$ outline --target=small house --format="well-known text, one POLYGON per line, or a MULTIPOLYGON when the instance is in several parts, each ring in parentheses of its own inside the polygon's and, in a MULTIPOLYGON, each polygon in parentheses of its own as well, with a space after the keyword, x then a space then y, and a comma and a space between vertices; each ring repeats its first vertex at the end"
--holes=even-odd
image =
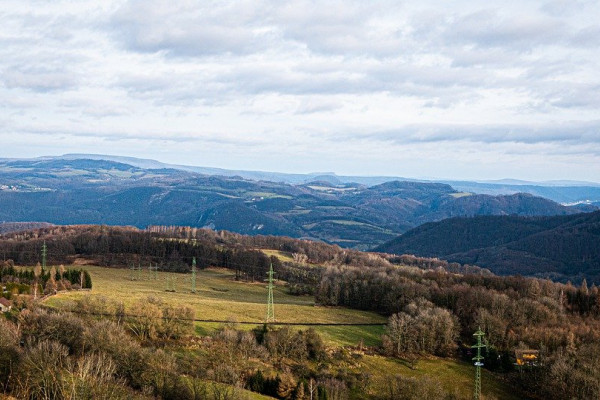
POLYGON ((539 350, 523 349, 515 350, 516 366, 537 366, 539 361, 539 350))
POLYGON ((10 301, 3 297, 0 297, 0 312, 7 312, 11 310, 12 304, 10 301))

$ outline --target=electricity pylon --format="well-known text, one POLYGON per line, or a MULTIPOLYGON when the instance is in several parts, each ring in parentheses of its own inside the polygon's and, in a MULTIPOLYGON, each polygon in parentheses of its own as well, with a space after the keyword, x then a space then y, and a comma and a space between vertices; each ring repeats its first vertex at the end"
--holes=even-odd
POLYGON ((157 274, 158 268, 158 264, 156 264, 153 268, 152 263, 150 263, 149 270, 151 275, 151 279, 157 280, 158 278, 158 272, 157 274), (154 272, 152 275, 152 271, 154 272), (153 279, 152 277, 153 275, 153 279))
POLYGON ((267 274, 268 276, 268 293, 267 304, 266 323, 273 322, 275 321, 274 312, 273 289, 273 273, 274 275, 273 268, 272 263, 271 263, 269 271, 267 274))
POLYGON ((169 292, 175 292, 175 278, 168 276, 166 278, 166 284, 167 286, 166 291, 169 292))
POLYGON ((481 356, 481 349, 487 346, 482 342, 482 338, 485 334, 479 326, 477 331, 472 335, 476 337, 477 343, 471 347, 477 350, 477 355, 474 357, 472 359, 476 368, 475 375, 475 379, 474 400, 479 400, 481 395, 481 367, 484 365, 482 361, 485 358, 481 356))
POLYGON ((192 274, 191 291, 192 293, 196 293, 196 259, 197 258, 193 257, 192 264, 192 274))
POLYGON ((47 249, 45 241, 43 242, 42 251, 42 273, 44 273, 46 267, 46 263, 47 249))

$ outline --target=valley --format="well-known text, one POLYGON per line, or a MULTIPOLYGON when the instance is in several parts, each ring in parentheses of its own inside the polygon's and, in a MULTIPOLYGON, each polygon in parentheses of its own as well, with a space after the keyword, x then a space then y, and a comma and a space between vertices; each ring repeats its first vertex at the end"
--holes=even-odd
POLYGON ((473 333, 481 328, 485 335, 484 367, 482 371, 482 398, 521 399, 560 399, 570 396, 588 398, 598 393, 593 365, 600 341, 600 294, 596 286, 566 284, 520 276, 498 276, 485 269, 428 258, 362 252, 318 242, 273 236, 247 235, 189 227, 155 226, 143 231, 132 227, 84 225, 80 226, 48 226, 0 235, 0 279, 8 285, 4 294, 14 306, 0 321, 0 354, 11 355, 0 359, 0 382, 19 398, 40 388, 57 392, 88 390, 101 398, 109 390, 118 398, 148 398, 149 394, 167 399, 207 399, 219 392, 220 399, 253 398, 260 394, 282 399, 303 399, 309 390, 328 398, 392 400, 398 398, 468 399, 473 396, 473 333), (39 361, 58 383, 50 389, 30 375, 29 362, 41 352, 50 356, 39 361), (265 324, 267 303, 265 276, 270 267, 275 271, 274 294, 275 321, 265 324), (84 366, 94 362, 111 364, 110 375, 92 375, 88 381, 78 381, 84 366), (543 354, 535 363, 521 369, 516 361, 519 348, 543 354), (34 298, 33 287, 48 295, 40 305, 34 298), (70 285, 56 278, 66 270, 70 285), (62 286, 72 290, 53 293, 62 286), (567 362, 574 370, 559 368, 567 362))
MULTIPOLYGON (((153 225, 174 225, 227 230, 244 234, 278 235, 322 241, 344 247, 367 250, 384 243, 421 224, 457 216, 492 215, 515 215, 528 216, 567 215, 581 212, 581 206, 567 207, 544 198, 521 193, 497 196, 460 192, 446 184, 409 181, 391 181, 370 185, 348 182, 310 181, 294 184, 262 180, 251 180, 237 176, 207 175, 187 170, 168 168, 149 169, 110 160, 76 158, 50 158, 38 160, 0 160, 0 182, 6 189, 0 191, 0 222, 44 222, 61 225, 87 224, 128 225, 144 228, 153 225)), ((587 205, 583 209, 594 210, 595 206, 587 205)))
MULTIPOLYGON (((142 270, 141 279, 133 278, 136 274, 124 269, 87 266, 95 286, 91 292, 71 292, 49 297, 44 304, 54 309, 68 311, 77 309, 76 302, 89 298, 89 303, 108 304, 117 300, 129 308, 136 302, 152 297, 158 298, 161 302, 175 306, 184 305, 191 307, 195 312, 195 319, 221 319, 223 323, 194 321, 194 331, 201 337, 215 335, 225 327, 244 330, 259 329, 264 318, 266 292, 264 284, 236 282, 232 271, 210 268, 199 271, 197 277, 197 293, 190 293, 190 274, 179 274, 159 272, 155 278, 152 272, 142 270), (166 292, 165 288, 169 279, 175 279, 175 292, 166 292), (251 321, 255 324, 239 323, 251 321)), ((413 367, 406 361, 381 356, 370 351, 356 351, 358 345, 376 348, 381 346, 381 337, 387 320, 379 314, 338 307, 324 307, 315 305, 313 296, 291 296, 285 292, 285 282, 279 282, 275 294, 277 323, 292 323, 294 330, 309 329, 305 322, 329 324, 328 326, 310 326, 320 334, 329 349, 348 348, 355 359, 348 370, 370 375, 367 393, 373 396, 388 391, 389 377, 395 375, 423 379, 434 379, 440 382, 446 391, 455 393, 460 398, 469 398, 473 371, 471 365, 459 359, 429 358, 420 359, 413 367), (382 325, 370 326, 335 325, 336 324, 356 324, 373 323, 382 325)), ((504 399, 517 399, 510 387, 488 372, 484 371, 483 382, 486 395, 504 399)), ((177 351, 177 347, 172 347, 170 351, 177 351)), ((185 343, 181 343, 182 349, 186 348, 185 343)))

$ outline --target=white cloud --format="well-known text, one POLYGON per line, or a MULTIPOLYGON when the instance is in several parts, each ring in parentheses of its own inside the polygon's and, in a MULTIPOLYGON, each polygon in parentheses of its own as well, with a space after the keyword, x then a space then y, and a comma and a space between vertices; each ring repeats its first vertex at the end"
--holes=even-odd
POLYGON ((52 2, 6 0, 0 13, 0 139, 0 156, 26 156, 72 152, 116 153, 228 168, 295 171, 330 170, 347 173, 485 178, 505 177, 550 179, 561 178, 597 180, 600 172, 600 98, 599 5, 591 1, 507 1, 500 6, 482 2, 332 1, 293 0, 288 2, 243 0, 206 2, 146 0, 92 2, 63 0, 52 2))

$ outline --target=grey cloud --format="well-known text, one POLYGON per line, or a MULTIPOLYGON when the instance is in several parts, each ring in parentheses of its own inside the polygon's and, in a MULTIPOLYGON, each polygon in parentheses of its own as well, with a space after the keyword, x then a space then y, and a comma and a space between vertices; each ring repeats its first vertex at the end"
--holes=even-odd
MULTIPOLYGON (((141 1, 134 0, 129 2, 114 13, 108 28, 116 33, 116 37, 131 50, 142 52, 163 52, 167 55, 189 57, 203 57, 224 54, 246 55, 267 51, 282 51, 295 47, 304 47, 312 52, 324 54, 371 55, 387 57, 397 56, 405 43, 405 38, 400 27, 391 33, 379 31, 369 24, 387 12, 369 4, 356 1, 339 1, 327 3, 303 0, 282 3, 269 1, 219 2, 215 4, 193 3, 187 5, 171 4, 166 7, 164 2, 147 0, 141 1)), ((397 2, 379 3, 380 7, 398 8, 397 2)))
POLYGON ((153 142, 179 144, 190 146, 201 144, 225 145, 239 147, 260 147, 271 143, 260 135, 251 134, 243 135, 229 135, 216 132, 204 132, 200 133, 196 130, 189 130, 184 128, 178 131, 172 130, 165 132, 158 132, 154 129, 132 131, 128 130, 96 128, 92 126, 82 126, 86 123, 82 121, 71 121, 74 126, 66 128, 51 126, 40 126, 17 124, 13 121, 0 121, 0 135, 17 133, 27 135, 37 135, 45 137, 65 139, 92 138, 99 141, 114 142, 123 142, 136 141, 148 143, 153 142))
MULTIPOLYGON (((478 99, 477 91, 488 89, 530 90, 536 100, 559 108, 576 102, 559 102, 545 97, 556 86, 554 76, 573 69, 573 62, 564 57, 558 62, 543 55, 532 56, 531 51, 541 46, 567 46, 576 41, 581 48, 594 45, 598 28, 595 24, 578 30, 553 13, 521 14, 510 11, 487 9, 472 12, 460 7, 452 13, 425 7, 412 14, 396 2, 386 2, 375 8, 372 4, 352 1, 321 4, 307 0, 283 3, 265 1, 209 4, 174 4, 147 0, 129 2, 112 16, 110 27, 128 48, 140 52, 158 52, 168 57, 202 57, 196 75, 189 72, 151 78, 143 75, 136 81, 135 75, 120 79, 118 84, 134 95, 154 99, 157 103, 188 102, 222 103, 235 94, 281 93, 294 95, 313 94, 353 94, 387 92, 400 96, 433 98, 426 104, 448 106, 464 98, 478 99), (202 71, 202 61, 224 65, 223 70, 211 77, 202 71), (377 29, 377 24, 389 14, 407 17, 384 29, 377 29), (446 56, 450 63, 424 64, 417 60, 430 55, 446 56), (508 77, 503 69, 524 69, 522 76, 508 77)), ((590 106, 580 102, 579 107, 590 106)))
POLYGON ((0 80, 7 89, 23 89, 38 92, 50 92, 71 89, 78 86, 81 82, 82 74, 76 68, 89 59, 81 51, 80 45, 76 45, 72 42, 76 39, 75 28, 82 25, 76 16, 64 15, 58 16, 42 12, 37 13, 29 12, 11 12, 9 8, 0 18, 0 26, 13 28, 5 32, 1 31, 0 48, 0 80))
POLYGON ((552 0, 544 3, 540 8, 540 10, 554 17, 563 17, 567 15, 571 15, 584 9, 587 3, 591 3, 589 2, 578 0, 552 0))
POLYGON ((569 40, 569 44, 573 46, 585 48, 595 48, 597 49, 600 44, 600 25, 590 25, 592 26, 587 26, 575 32, 570 36, 569 40))
POLYGON ((551 104, 558 107, 569 108, 591 108, 595 110, 600 109, 600 84, 592 85, 571 84, 567 85, 563 85, 563 90, 555 92, 552 101, 551 99, 551 104))
POLYGON ((293 65, 284 70, 275 65, 255 65, 247 63, 227 68, 214 76, 204 73, 201 68, 197 73, 163 74, 130 74, 122 76, 117 80, 116 85, 126 90, 133 96, 145 99, 150 99, 158 104, 187 103, 201 102, 207 104, 224 104, 230 99, 241 94, 253 96, 258 94, 275 93, 294 95, 326 95, 349 94, 384 93, 434 100, 433 105, 447 107, 455 102, 478 98, 475 90, 488 86, 509 86, 512 82, 492 77, 484 71, 476 71, 460 68, 417 66, 401 63, 346 63, 340 62, 311 65, 311 63, 293 65))
POLYGON ((215 81, 213 77, 207 77, 200 73, 174 73, 164 72, 160 73, 135 75, 131 74, 122 75, 115 80, 115 87, 126 90, 131 97, 149 101, 158 106, 165 105, 191 106, 198 103, 209 105, 223 105, 231 98, 232 92, 225 84, 215 81))
POLYGON ((201 3, 177 4, 145 0, 141 1, 131 1, 115 13, 110 21, 111 27, 116 33, 119 39, 126 44, 129 49, 142 52, 157 52, 162 51, 173 56, 208 56, 228 53, 243 54, 253 53, 265 49, 267 33, 253 29, 260 26, 253 26, 253 19, 259 10, 247 6, 239 10, 235 4, 221 3, 201 3))
POLYGON ((463 141, 488 144, 507 143, 539 144, 544 143, 583 144, 600 144, 600 120, 595 121, 576 121, 565 123, 538 125, 523 124, 485 125, 461 125, 441 124, 435 125, 429 124, 409 125, 389 130, 370 133, 348 133, 335 136, 334 140, 361 140, 366 139, 399 144, 447 142, 459 142, 463 141))
POLYGON ((373 7, 369 4, 353 1, 337 1, 324 3, 311 1, 300 1, 293 3, 288 3, 277 10, 275 14, 284 38, 300 43, 312 51, 320 54, 366 55, 380 57, 399 56, 401 48, 406 44, 401 25, 390 32, 378 32, 374 23, 389 11, 395 11, 399 7, 397 2, 388 2, 380 3, 378 8, 373 7))
POLYGON ((457 68, 418 66, 404 63, 372 64, 355 64, 342 62, 337 64, 337 68, 327 68, 321 71, 315 68, 308 68, 302 65, 283 71, 275 67, 249 66, 242 66, 223 74, 219 78, 222 83, 237 82, 239 91, 260 92, 311 93, 337 94, 342 93, 356 93, 391 92, 399 94, 419 94, 411 88, 425 87, 433 88, 440 93, 446 88, 457 87, 482 87, 491 80, 490 76, 483 71, 475 71, 457 68))
POLYGON ((509 65, 513 66, 519 63, 518 56, 518 52, 509 49, 494 47, 495 48, 468 47, 460 46, 460 47, 447 51, 446 53, 451 59, 451 66, 461 68, 484 67, 488 68, 499 67, 504 67, 509 65))
POLYGON ((152 135, 144 133, 136 133, 116 130, 106 131, 99 131, 69 128, 62 129, 58 128, 45 128, 22 127, 17 128, 20 133, 54 137, 91 138, 113 142, 119 142, 133 140, 184 143, 197 141, 198 139, 189 135, 179 136, 171 134, 161 135, 152 135))
POLYGON ((78 97, 72 99, 64 100, 59 103, 59 106, 67 110, 67 113, 72 114, 80 113, 85 116, 89 116, 96 119, 110 117, 131 115, 132 111, 129 107, 115 104, 105 99, 100 99, 85 97, 78 97))
POLYGON ((518 48, 526 50, 541 44, 553 44, 566 35, 567 28, 562 21, 554 18, 532 17, 513 15, 509 18, 500 15, 496 12, 491 10, 483 10, 459 18, 448 26, 444 36, 452 43, 469 43, 484 47, 505 47, 518 48))
POLYGON ((57 71, 41 69, 26 69, 24 70, 5 70, 1 79, 4 84, 7 88, 21 88, 40 92, 44 92, 60 90, 65 90, 74 87, 78 84, 78 77, 74 74, 64 71, 57 71))
POLYGON ((342 104, 335 102, 310 101, 309 101, 306 101, 299 105, 295 113, 300 115, 303 114, 310 114, 327 112, 331 112, 340 109, 342 106, 342 104))

